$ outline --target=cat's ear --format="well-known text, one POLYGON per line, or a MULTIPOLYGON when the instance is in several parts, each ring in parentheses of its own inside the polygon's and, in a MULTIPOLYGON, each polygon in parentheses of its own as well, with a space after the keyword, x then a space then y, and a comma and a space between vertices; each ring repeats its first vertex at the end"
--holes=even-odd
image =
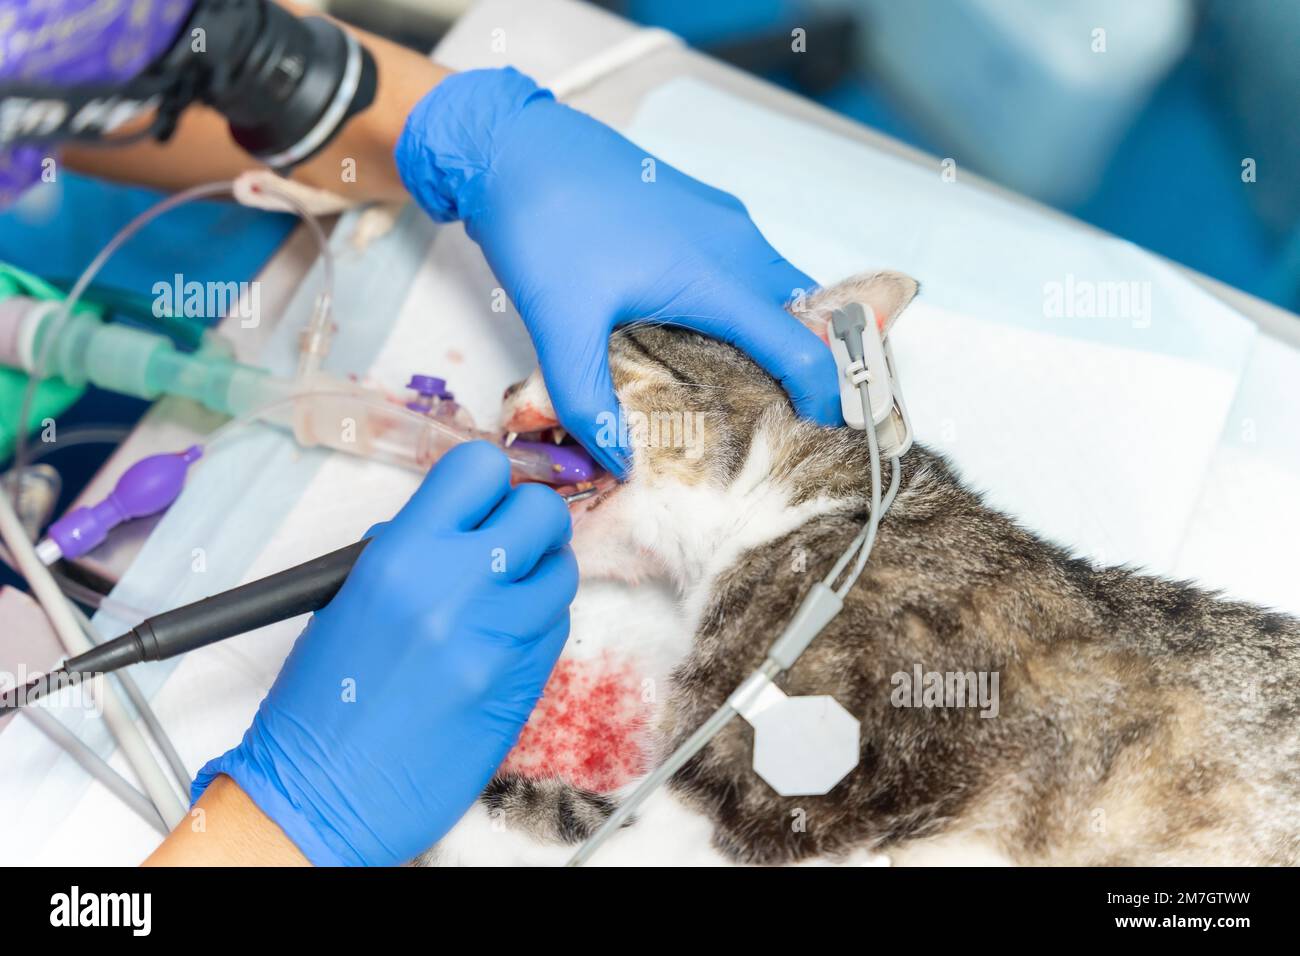
POLYGON ((857 275, 828 287, 797 296, 790 304, 789 311, 823 340, 827 342, 830 319, 833 312, 853 302, 859 302, 871 308, 882 334, 887 334, 898 316, 918 293, 919 286, 915 279, 896 271, 878 271, 857 275))

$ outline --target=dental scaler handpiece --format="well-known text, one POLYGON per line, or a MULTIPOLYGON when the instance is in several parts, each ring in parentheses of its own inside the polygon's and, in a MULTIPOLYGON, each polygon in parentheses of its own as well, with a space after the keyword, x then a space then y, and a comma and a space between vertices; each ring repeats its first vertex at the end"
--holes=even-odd
POLYGON ((76 675, 90 675, 110 672, 135 663, 167 659, 230 637, 323 608, 337 592, 370 539, 363 540, 291 568, 147 619, 125 634, 66 661, 62 667, 0 697, 0 714, 23 706, 76 675))

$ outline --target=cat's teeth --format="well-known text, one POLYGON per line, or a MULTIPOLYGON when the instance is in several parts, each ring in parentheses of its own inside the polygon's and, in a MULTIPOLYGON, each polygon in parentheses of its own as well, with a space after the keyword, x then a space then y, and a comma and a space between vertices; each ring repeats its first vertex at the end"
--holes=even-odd
POLYGON ((518 437, 518 433, 514 432, 509 432, 505 437, 503 444, 507 448, 511 446, 518 437))
POLYGON ((553 443, 557 446, 561 444, 568 433, 564 428, 557 426, 552 429, 552 437, 553 443))

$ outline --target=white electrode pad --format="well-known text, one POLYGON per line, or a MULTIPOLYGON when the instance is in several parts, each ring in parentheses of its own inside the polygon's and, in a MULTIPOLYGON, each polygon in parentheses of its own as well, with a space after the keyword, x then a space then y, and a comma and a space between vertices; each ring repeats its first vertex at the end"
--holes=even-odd
POLYGON ((753 766, 756 773, 781 796, 821 795, 828 792, 855 768, 859 760, 860 723, 832 697, 827 695, 789 697, 766 676, 755 674, 732 695, 729 703, 754 729, 753 766))

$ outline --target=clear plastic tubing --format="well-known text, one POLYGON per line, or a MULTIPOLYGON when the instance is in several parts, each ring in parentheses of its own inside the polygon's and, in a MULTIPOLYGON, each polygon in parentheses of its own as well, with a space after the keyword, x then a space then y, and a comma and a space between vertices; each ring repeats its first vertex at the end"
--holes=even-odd
MULTIPOLYGON (((500 445, 496 435, 463 428, 407 409, 366 388, 341 381, 317 379, 308 391, 298 391, 297 383, 267 378, 255 383, 253 392, 236 395, 235 400, 244 407, 237 412, 241 417, 221 428, 223 433, 258 419, 290 431, 301 446, 309 447, 319 445, 424 473, 452 447, 473 440, 485 440, 500 445)), ((504 448, 517 479, 557 484, 556 464, 544 454, 526 449, 504 448)), ((221 436, 215 436, 206 443, 210 446, 221 436)))
MULTIPOLYGON (((166 198, 136 216, 105 245, 83 272, 60 305, 52 333, 48 333, 42 346, 31 350, 30 376, 19 410, 14 452, 14 466, 20 470, 26 463, 26 428, 37 385, 45 376, 48 352, 52 343, 60 340, 62 326, 73 319, 80 298, 108 259, 127 241, 152 220, 181 205, 199 199, 229 194, 234 190, 232 182, 222 181, 194 186, 166 198)), ((277 195, 295 210, 308 227, 320 248, 324 272, 324 288, 315 303, 316 307, 307 327, 303 346, 312 352, 300 362, 300 377, 303 370, 318 367, 321 355, 328 346, 331 326, 330 317, 334 276, 333 259, 323 230, 298 199, 284 191, 277 191, 277 195)), ((171 377, 178 381, 188 381, 181 370, 171 370, 171 377)), ((169 373, 161 368, 158 374, 166 379, 169 373)))
MULTIPOLYGON (((21 353, 21 362, 0 353, 0 363, 24 366, 31 375, 22 403, 15 455, 16 467, 26 464, 25 428, 37 381, 54 374, 76 385, 85 383, 151 400, 165 394, 185 397, 243 422, 261 419, 288 429, 303 446, 322 445, 343 452, 368 457, 424 472, 454 445, 479 438, 498 443, 496 436, 448 424, 389 402, 377 393, 327 377, 317 371, 332 334, 333 261, 322 229, 293 196, 279 193, 303 218, 320 246, 324 270, 324 287, 302 337, 302 356, 294 381, 277 380, 263 370, 212 354, 179 352, 165 336, 106 322, 75 308, 82 293, 110 256, 146 224, 172 208, 197 199, 230 193, 231 183, 221 182, 197 186, 167 198, 134 218, 97 255, 62 302, 24 302, 26 309, 42 311, 24 316, 7 337, 0 327, 0 352, 21 353)), ((523 448, 507 448, 506 452, 517 478, 556 484, 559 467, 546 455, 523 448)), ((8 302, 9 311, 20 305, 8 302)))

